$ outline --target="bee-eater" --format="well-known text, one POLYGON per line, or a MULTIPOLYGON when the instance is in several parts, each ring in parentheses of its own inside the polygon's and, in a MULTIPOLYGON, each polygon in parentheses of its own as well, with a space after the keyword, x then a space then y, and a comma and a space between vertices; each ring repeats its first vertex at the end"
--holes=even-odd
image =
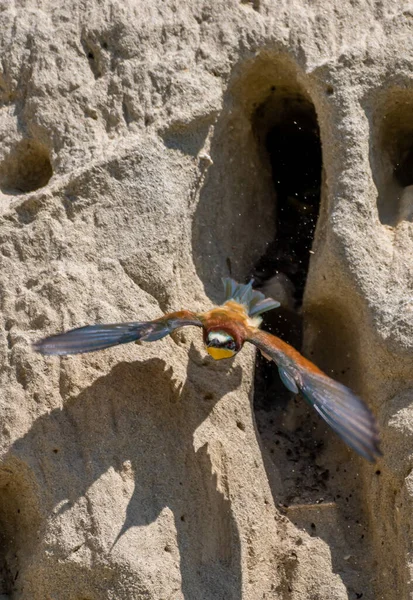
POLYGON ((35 350, 45 355, 66 355, 91 352, 122 344, 140 340, 148 342, 159 340, 182 326, 197 326, 202 328, 204 344, 208 353, 216 360, 231 358, 241 350, 245 341, 255 345, 266 358, 275 362, 284 385, 295 394, 300 392, 319 414, 345 442, 367 460, 373 461, 380 455, 378 426, 373 415, 365 403, 348 388, 329 377, 292 347, 274 335, 259 329, 262 320, 260 315, 279 306, 279 302, 265 296, 261 292, 252 289, 252 283, 238 284, 230 278, 224 278, 225 300, 223 305, 213 308, 206 313, 198 314, 184 310, 168 314, 153 321, 90 325, 45 338, 34 344, 35 350))

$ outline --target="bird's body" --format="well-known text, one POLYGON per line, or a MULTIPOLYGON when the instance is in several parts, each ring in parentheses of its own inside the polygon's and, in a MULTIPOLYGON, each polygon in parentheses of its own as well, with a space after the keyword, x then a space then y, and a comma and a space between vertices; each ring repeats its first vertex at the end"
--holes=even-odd
POLYGON ((251 284, 241 285, 228 278, 224 280, 226 299, 223 305, 213 308, 205 313, 198 314, 185 310, 172 313, 151 321, 87 326, 43 339, 34 345, 35 349, 43 354, 64 355, 96 351, 121 344, 139 340, 150 342, 161 339, 183 325, 202 327, 204 344, 208 353, 216 360, 230 358, 242 349, 245 342, 254 344, 268 360, 275 361, 284 384, 293 393, 301 392, 307 400, 340 437, 361 455, 371 461, 380 455, 378 429, 374 417, 363 401, 345 386, 333 380, 291 346, 275 336, 259 329, 261 322, 261 314, 279 306, 278 302, 253 289, 251 284))
POLYGON ((203 327, 203 337, 207 352, 216 360, 227 358, 231 358, 240 349, 247 338, 249 332, 259 327, 261 320, 259 317, 249 317, 245 307, 237 302, 229 299, 223 306, 214 308, 206 313, 199 316, 203 327), (234 349, 226 347, 232 339, 234 343, 234 349), (217 341, 217 345, 210 345, 213 340, 217 341))

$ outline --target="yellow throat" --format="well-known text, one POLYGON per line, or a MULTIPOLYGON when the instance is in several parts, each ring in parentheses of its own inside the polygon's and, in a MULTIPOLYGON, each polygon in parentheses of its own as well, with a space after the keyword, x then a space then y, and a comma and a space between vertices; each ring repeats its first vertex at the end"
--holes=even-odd
POLYGON ((208 353, 212 356, 213 359, 218 360, 229 358, 233 357, 235 353, 231 350, 223 348, 211 347, 207 347, 206 349, 208 353))

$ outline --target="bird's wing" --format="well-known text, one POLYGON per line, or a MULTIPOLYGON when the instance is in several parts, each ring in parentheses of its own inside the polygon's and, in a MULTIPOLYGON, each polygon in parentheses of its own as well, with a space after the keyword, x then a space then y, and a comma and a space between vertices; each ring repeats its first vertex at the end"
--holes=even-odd
POLYGON ((97 324, 74 329, 63 333, 44 338, 34 344, 34 349, 42 354, 51 355, 65 355, 92 352, 121 344, 140 340, 150 342, 161 339, 178 328, 185 326, 198 326, 202 327, 202 323, 196 314, 189 311, 179 311, 151 321, 143 322, 134 322, 114 324, 97 324))
POLYGON ((278 338, 266 332, 254 329, 247 339, 277 364, 281 379, 288 389, 294 393, 301 391, 308 402, 344 441, 362 456, 372 462, 380 455, 378 427, 375 418, 365 403, 348 388, 332 379, 325 374, 293 348, 278 338))

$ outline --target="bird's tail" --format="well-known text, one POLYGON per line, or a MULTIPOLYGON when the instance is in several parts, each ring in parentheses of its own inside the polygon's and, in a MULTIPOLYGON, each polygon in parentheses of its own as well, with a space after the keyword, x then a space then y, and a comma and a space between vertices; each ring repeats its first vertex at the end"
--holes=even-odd
POLYGON ((254 317, 280 306, 279 302, 271 298, 266 298, 264 294, 252 288, 253 280, 252 280, 247 284, 240 284, 229 278, 223 278, 223 282, 225 291, 225 302, 232 300, 244 305, 246 308, 249 316, 254 317))

